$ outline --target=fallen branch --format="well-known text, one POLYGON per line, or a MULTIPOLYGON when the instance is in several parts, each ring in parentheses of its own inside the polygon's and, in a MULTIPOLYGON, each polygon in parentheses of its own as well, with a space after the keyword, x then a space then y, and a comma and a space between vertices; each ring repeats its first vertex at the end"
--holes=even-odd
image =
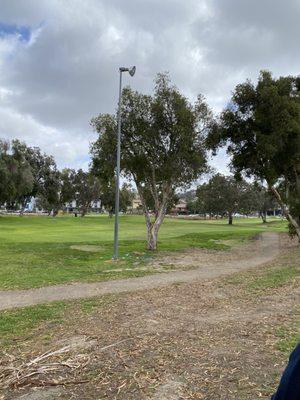
POLYGON ((71 350, 71 346, 68 345, 60 349, 53 351, 49 351, 34 359, 28 363, 27 362, 26 366, 30 366, 39 362, 54 355, 65 353, 71 350))

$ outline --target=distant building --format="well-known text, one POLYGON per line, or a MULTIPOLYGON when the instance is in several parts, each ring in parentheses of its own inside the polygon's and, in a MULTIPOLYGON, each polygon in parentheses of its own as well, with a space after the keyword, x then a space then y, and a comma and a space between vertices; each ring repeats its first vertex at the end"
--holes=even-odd
MULTIPOLYGON (((72 200, 71 202, 65 203, 64 210, 64 211, 69 212, 73 212, 78 211, 77 208, 76 200, 72 200)), ((100 212, 102 207, 101 206, 101 200, 96 200, 91 202, 89 207, 90 211, 95 212, 100 212)))
POLYGON ((75 211, 76 207, 76 200, 72 200, 72 201, 65 203, 64 211, 69 212, 73 212, 74 209, 75 211))
POLYGON ((131 211, 133 213, 141 213, 142 211, 142 203, 140 198, 139 195, 135 194, 137 195, 133 198, 132 202, 131 211))
POLYGON ((174 214, 186 214, 188 213, 187 206, 187 202, 183 199, 179 199, 179 200, 175 206, 171 209, 171 213, 174 214))

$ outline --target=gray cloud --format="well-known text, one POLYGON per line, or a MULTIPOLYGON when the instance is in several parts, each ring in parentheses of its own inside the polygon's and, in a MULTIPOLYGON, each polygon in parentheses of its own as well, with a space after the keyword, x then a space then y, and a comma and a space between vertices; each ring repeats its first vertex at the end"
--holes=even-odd
MULTIPOLYGON (((258 2, 247 0, 164 0, 125 0, 79 0, 67 1, 25 0, 0 0, 0 22, 30 27, 32 33, 31 40, 26 43, 11 35, 0 35, 0 136, 22 138, 29 144, 39 145, 42 149, 56 156, 60 165, 86 166, 88 162, 88 146, 94 135, 89 125, 90 118, 100 112, 113 112, 116 106, 118 87, 117 71, 120 65, 137 64, 137 75, 133 78, 126 77, 125 82, 142 91, 151 91, 155 72, 170 70, 171 78, 183 92, 193 100, 199 92, 204 94, 215 111, 219 111, 226 104, 235 85, 249 77, 255 80, 260 69, 271 69, 276 75, 299 74, 300 56, 298 50, 300 4, 298 0, 283 2, 279 0, 266 0, 258 2)), ((224 172, 227 160, 223 153, 211 163, 224 172)))

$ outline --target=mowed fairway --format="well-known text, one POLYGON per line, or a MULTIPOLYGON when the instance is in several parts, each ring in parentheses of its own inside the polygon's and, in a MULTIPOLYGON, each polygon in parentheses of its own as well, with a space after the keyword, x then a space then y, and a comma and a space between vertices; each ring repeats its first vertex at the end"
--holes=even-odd
POLYGON ((143 216, 121 216, 120 221, 120 259, 118 263, 111 261, 113 244, 113 230, 114 220, 104 216, 88 216, 84 218, 77 218, 70 216, 56 217, 0 216, 0 289, 39 287, 52 284, 64 283, 74 281, 97 281, 127 277, 140 276, 154 272, 144 267, 152 256, 159 257, 161 251, 174 251, 192 247, 215 248, 226 248, 225 244, 216 242, 222 240, 247 238, 261 231, 273 230, 286 231, 286 223, 278 219, 263 225, 259 219, 236 219, 234 226, 228 226, 226 220, 200 221, 173 219, 166 219, 161 229, 159 237, 159 252, 154 254, 146 251, 146 230, 143 216), (84 251, 73 247, 87 245, 98 246, 95 251, 84 251))

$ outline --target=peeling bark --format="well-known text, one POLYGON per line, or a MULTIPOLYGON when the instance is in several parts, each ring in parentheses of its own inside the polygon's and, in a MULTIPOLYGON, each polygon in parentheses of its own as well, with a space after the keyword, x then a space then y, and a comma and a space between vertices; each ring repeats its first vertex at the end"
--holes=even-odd
MULTIPOLYGON (((171 184, 166 185, 163 191, 162 200, 161 202, 157 201, 155 205, 154 221, 151 220, 151 216, 148 208, 146 204, 145 198, 143 194, 143 188, 137 182, 137 187, 143 208, 144 213, 146 222, 147 230, 147 249, 153 251, 157 249, 158 232, 166 214, 167 206, 168 201, 171 190, 171 184)), ((158 197, 155 198, 158 200, 158 197)))

